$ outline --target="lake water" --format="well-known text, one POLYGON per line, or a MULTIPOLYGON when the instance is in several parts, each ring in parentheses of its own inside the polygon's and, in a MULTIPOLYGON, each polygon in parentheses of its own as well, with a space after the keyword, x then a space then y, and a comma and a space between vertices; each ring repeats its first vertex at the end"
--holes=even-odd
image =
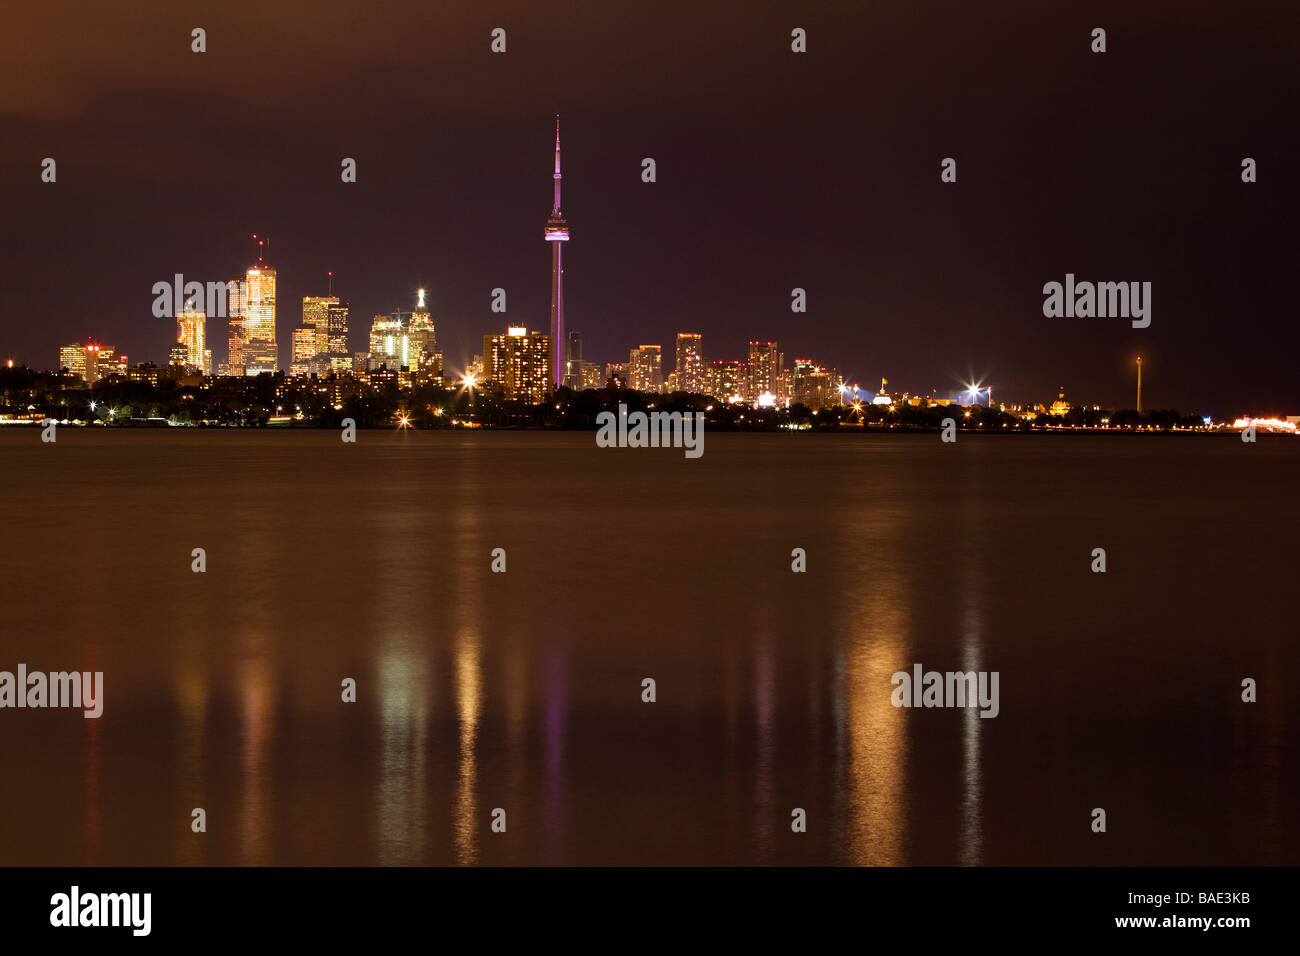
POLYGON ((104 672, 104 716, 94 721, 77 710, 0 709, 0 864, 1300 864, 1296 593, 1300 444, 1295 439, 1056 435, 967 437, 945 446, 936 435, 708 434, 700 460, 669 449, 596 449, 593 434, 361 432, 351 446, 330 431, 65 430, 48 446, 33 428, 1 432, 0 670, 104 672), (998 671, 999 715, 982 720, 974 708, 894 708, 890 675, 917 665, 940 671, 998 671), (1241 702, 1246 677, 1258 681, 1258 703, 1241 702), (190 831, 194 807, 206 810, 207 833, 190 831), (806 550, 807 573, 792 573, 792 549, 806 550), (507 572, 492 573, 492 549, 505 548, 507 572), (1093 808, 1106 809, 1107 832, 1092 833, 1093 808), (1107 572, 1092 573, 1093 548, 1105 548, 1107 572), (206 549, 206 573, 191 571, 193 548, 206 549), (807 833, 791 832, 793 809, 806 811, 807 833), (343 679, 356 679, 357 702, 341 701, 343 679), (506 833, 491 831, 493 809, 506 811, 506 833), (655 679, 656 702, 641 701, 645 677, 655 679))

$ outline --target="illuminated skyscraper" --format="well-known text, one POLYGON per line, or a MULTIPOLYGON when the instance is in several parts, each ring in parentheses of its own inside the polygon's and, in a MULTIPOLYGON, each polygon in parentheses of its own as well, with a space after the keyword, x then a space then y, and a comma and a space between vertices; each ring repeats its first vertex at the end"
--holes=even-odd
POLYGON ((411 371, 419 381, 440 381, 442 373, 442 355, 437 344, 436 330, 425 302, 426 291, 422 288, 417 291, 418 298, 416 310, 411 314, 408 329, 408 337, 411 344, 410 353, 412 360, 411 371))
POLYGON ((606 379, 603 367, 598 363, 584 360, 580 363, 581 367, 581 389, 602 389, 606 383, 606 379))
POLYGON ((102 346, 95 344, 87 344, 84 351, 84 365, 82 375, 87 384, 91 385, 110 374, 125 374, 126 356, 116 357, 113 346, 102 346))
POLYGON ((742 401, 747 399, 746 393, 749 387, 749 370, 747 364, 738 360, 726 361, 718 360, 709 364, 709 382, 708 395, 725 402, 742 401))
POLYGON ((290 375, 308 375, 317 370, 316 358, 319 353, 316 350, 317 343, 316 332, 314 328, 304 326, 294 330, 292 337, 292 352, 290 368, 290 375))
POLYGON ((86 352, 81 343, 75 342, 60 348, 59 366, 60 370, 65 368, 72 374, 85 378, 86 368, 86 352))
POLYGON ((409 328, 398 315, 374 315, 370 329, 369 346, 371 369, 378 368, 381 364, 394 371, 399 370, 405 366, 408 370, 417 366, 419 357, 418 343, 413 343, 409 334, 409 328))
POLYGON ((247 375, 278 371, 278 348, 276 340, 276 273, 274 269, 263 264, 259 258, 258 264, 249 268, 246 273, 246 288, 242 301, 243 324, 245 335, 243 346, 243 366, 247 375))
POLYGON ((756 404, 763 395, 776 396, 778 385, 777 380, 780 366, 776 343, 751 341, 749 345, 749 388, 745 399, 756 404))
POLYGON ((792 372, 792 400, 814 411, 824 408, 831 408, 845 403, 841 392, 842 378, 835 369, 828 369, 818 366, 812 359, 795 359, 792 372))
POLYGON ((676 339, 676 389, 683 391, 703 394, 709 390, 702 351, 702 336, 697 333, 678 333, 676 339))
POLYGON ((242 278, 228 281, 227 307, 228 325, 228 361, 223 368, 223 374, 234 375, 245 375, 244 349, 247 338, 244 316, 246 289, 242 278))
POLYGON ((206 375, 211 375, 210 358, 211 352, 205 347, 205 334, 206 314, 187 306, 186 310, 177 315, 177 343, 185 348, 185 358, 184 363, 188 368, 206 375))
POLYGON ((642 345, 630 351, 627 367, 628 377, 628 387, 636 391, 653 392, 662 392, 663 380, 661 346, 657 345, 642 345))
POLYGON ((353 362, 347 346, 349 306, 333 295, 303 297, 303 325, 294 331, 292 374, 312 374, 325 375, 332 371, 351 371, 353 362))
POLYGON ((561 207, 561 150, 559 126, 559 118, 557 114, 553 173, 554 193, 553 206, 545 230, 544 239, 552 244, 552 288, 550 312, 550 333, 549 340, 553 345, 555 354, 551 358, 552 365, 551 380, 556 388, 564 383, 565 371, 565 359, 561 347, 566 341, 563 310, 563 287, 562 244, 570 238, 567 222, 563 215, 561 207))
POLYGON ((349 302, 338 302, 328 307, 328 328, 327 352, 330 356, 332 363, 336 359, 346 359, 350 362, 350 356, 348 343, 349 327, 349 302))
MULTIPOLYGON (((329 353, 329 329, 330 307, 339 304, 338 297, 330 296, 321 297, 315 296, 305 296, 302 301, 302 328, 311 330, 313 335, 313 355, 329 353)), ((299 350, 295 346, 295 359, 299 350)))
POLYGON ((522 400, 537 404, 545 400, 552 389, 550 357, 552 352, 549 336, 543 333, 528 333, 526 328, 512 327, 503 335, 484 335, 483 373, 487 380, 501 385, 506 398, 522 400))

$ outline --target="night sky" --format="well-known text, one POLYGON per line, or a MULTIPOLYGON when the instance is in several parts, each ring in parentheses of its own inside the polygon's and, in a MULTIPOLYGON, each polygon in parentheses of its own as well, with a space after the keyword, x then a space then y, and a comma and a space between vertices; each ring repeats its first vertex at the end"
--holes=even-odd
MULTIPOLYGON (((0 208, 4 211, 0 357, 51 369, 61 343, 98 339, 138 360, 165 362, 175 322, 152 317, 152 284, 178 273, 202 281, 234 278, 255 256, 252 232, 271 237, 267 261, 279 271, 277 334, 284 366, 303 295, 324 295, 330 269, 336 294, 351 302, 352 349, 363 350, 372 314, 413 307, 416 286, 426 286, 447 366, 463 370, 485 334, 515 324, 547 329, 550 255, 541 233, 550 207, 553 113, 563 122, 567 328, 583 333, 585 359, 622 362, 633 345, 661 343, 669 373, 675 332, 701 331, 706 358, 744 358, 748 339, 777 339, 787 361, 809 356, 867 387, 945 393, 972 377, 993 383, 995 400, 1051 401, 1061 385, 1070 400, 1132 407, 1135 355, 1143 355, 1143 405, 1192 413, 1298 413, 1295 254, 1300 18, 1293 0, 1273 3, 709 3, 652 3, 210 2, 134 0, 127 11, 98 0, 9 9, 0 38, 0 208), (1152 327, 1137 331, 1124 319, 1045 319, 1041 286, 1070 272, 1090 281, 1152 281, 1152 327), (941 158, 958 160, 957 184, 940 183, 941 158), (358 183, 340 183, 341 158, 357 159, 358 183), (508 315, 489 311, 492 288, 509 293, 508 315), (791 28, 808 30, 808 53, 790 52, 791 28), (491 29, 507 29, 508 53, 489 52, 491 29), (790 313, 790 290, 807 289, 808 313, 790 313), (43 157, 57 159, 57 184, 39 182, 43 157), (1109 52, 1092 54, 1090 31, 1105 27, 1109 52), (205 27, 208 53, 192 54, 190 30, 205 27), (1256 158, 1259 182, 1241 182, 1241 159, 1256 158), (658 183, 641 182, 642 158, 657 160, 658 183)), ((226 360, 224 320, 208 328, 215 363, 226 360)))

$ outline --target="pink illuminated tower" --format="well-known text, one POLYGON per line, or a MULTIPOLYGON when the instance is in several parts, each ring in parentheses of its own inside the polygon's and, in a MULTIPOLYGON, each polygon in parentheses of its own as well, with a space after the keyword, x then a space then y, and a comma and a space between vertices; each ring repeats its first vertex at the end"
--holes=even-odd
POLYGON ((563 275, 562 256, 562 243, 569 239, 569 230, 561 208, 561 150, 558 114, 556 124, 554 178, 554 202, 545 230, 545 240, 552 243, 552 284, 550 314, 551 360, 554 387, 558 388, 563 384, 565 369, 565 344, 562 279, 563 275))

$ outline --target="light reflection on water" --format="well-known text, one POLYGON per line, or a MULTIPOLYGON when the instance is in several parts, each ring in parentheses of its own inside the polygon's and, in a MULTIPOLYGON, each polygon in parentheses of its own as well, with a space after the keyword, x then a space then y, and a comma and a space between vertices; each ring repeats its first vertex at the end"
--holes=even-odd
POLYGON ((318 434, 91 435, 60 435, 60 465, 15 443, 0 481, 3 501, 40 485, 78 504, 6 514, 14 538, 63 562, 75 561, 86 585, 63 602, 40 602, 14 573, 0 578, 11 622, 4 630, 2 667, 105 670, 106 717, 97 722, 58 712, 0 713, 0 759, 10 786, 0 793, 0 863, 247 864, 748 863, 1296 862, 1297 783, 1285 689, 1297 678, 1290 608, 1280 597, 1297 511, 1293 452, 1265 442, 1247 465, 1212 443, 1164 445, 1168 462, 1142 443, 969 442, 947 452, 923 439, 868 444, 813 435, 794 456, 783 438, 717 435, 701 460, 595 452, 582 435, 366 435, 355 449, 318 434), (1001 715, 892 708, 890 675, 917 662, 929 670, 1001 671, 1001 715), (1097 844, 1064 825, 1096 791, 1142 819, 1131 840, 1097 844), (90 517, 110 504, 128 535, 117 548, 70 549, 90 517), (1225 561, 1193 603, 1168 598, 1201 571, 1192 558, 1207 549, 1253 555, 1248 567, 1225 561), (1086 576, 1088 550, 1107 543, 1114 569, 1103 579, 1086 576), (1231 504, 1246 489, 1272 516, 1256 522, 1231 504), (809 574, 792 583, 789 550, 808 548, 809 574), (1260 704, 1239 704, 1240 677, 1260 680, 1260 704), (641 704, 639 680, 657 675, 659 702, 641 704), (66 828, 67 787, 78 789, 79 825, 66 828), (189 572, 194 545, 208 548, 207 574, 189 572), (342 677, 358 678, 358 703, 339 701, 342 677), (491 548, 507 548, 509 572, 490 573, 491 548), (191 833, 191 808, 208 809, 208 833, 191 833), (808 811, 808 833, 790 833, 794 806, 808 811), (491 833, 493 808, 507 810, 508 833, 491 833), (1257 595, 1245 612, 1231 595, 1257 595))

